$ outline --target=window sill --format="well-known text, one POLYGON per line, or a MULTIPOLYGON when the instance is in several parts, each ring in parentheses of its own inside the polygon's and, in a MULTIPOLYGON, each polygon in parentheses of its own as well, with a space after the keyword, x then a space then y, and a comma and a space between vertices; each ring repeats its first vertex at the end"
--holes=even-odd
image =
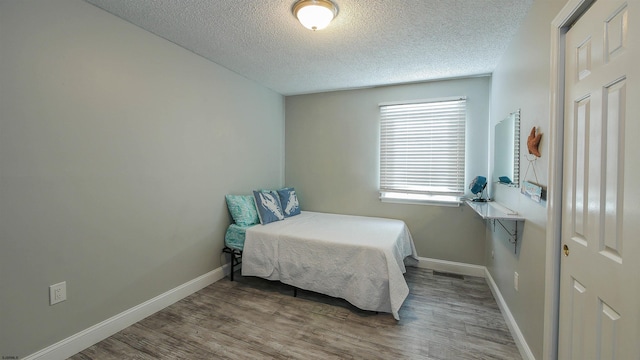
POLYGON ((410 204, 439 206, 458 207, 462 204, 462 200, 460 196, 446 195, 429 195, 421 194, 397 193, 381 192, 379 198, 381 202, 388 203, 410 204))

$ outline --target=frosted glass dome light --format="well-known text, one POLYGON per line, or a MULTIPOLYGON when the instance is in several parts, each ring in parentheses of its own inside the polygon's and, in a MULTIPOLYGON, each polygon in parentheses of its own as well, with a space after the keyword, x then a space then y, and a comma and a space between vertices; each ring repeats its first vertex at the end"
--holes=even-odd
POLYGON ((335 17, 338 11, 337 7, 329 0, 301 0, 296 3, 293 8, 293 12, 303 26, 311 30, 320 30, 326 28, 335 17))

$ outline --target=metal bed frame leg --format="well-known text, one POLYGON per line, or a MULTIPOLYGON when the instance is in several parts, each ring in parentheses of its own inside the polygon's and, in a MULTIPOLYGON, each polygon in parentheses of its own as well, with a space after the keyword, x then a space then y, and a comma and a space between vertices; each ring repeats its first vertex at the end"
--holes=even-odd
POLYGON ((235 257, 232 253, 231 258, 231 262, 230 277, 230 281, 233 282, 234 280, 234 273, 235 263, 234 265, 235 259, 235 257))
POLYGON ((236 265, 242 264, 240 260, 239 260, 242 256, 242 251, 235 249, 230 248, 225 246, 222 251, 225 253, 230 254, 231 259, 230 272, 230 281, 234 281, 234 272, 236 265))

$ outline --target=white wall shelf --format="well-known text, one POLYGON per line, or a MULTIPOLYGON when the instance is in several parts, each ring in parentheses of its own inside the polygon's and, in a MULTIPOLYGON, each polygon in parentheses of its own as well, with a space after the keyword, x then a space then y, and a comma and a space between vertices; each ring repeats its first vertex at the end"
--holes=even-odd
POLYGON ((479 202, 468 200, 465 202, 477 213, 484 219, 490 220, 497 219, 503 220, 524 221, 525 218, 517 213, 494 201, 479 202))
POLYGON ((509 242, 514 243, 514 252, 517 252, 518 232, 518 225, 521 221, 524 225, 525 217, 494 201, 478 202, 467 200, 466 204, 485 220, 491 220, 495 232, 496 221, 510 236, 509 242), (506 227, 503 221, 507 221, 513 224, 514 230, 512 231, 506 227))

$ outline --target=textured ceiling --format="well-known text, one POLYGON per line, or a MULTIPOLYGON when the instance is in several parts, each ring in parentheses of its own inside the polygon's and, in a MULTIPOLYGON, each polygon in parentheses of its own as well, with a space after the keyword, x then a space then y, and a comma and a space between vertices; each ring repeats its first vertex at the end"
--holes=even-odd
POLYGON ((291 9, 296 0, 86 0, 93 4, 130 22, 284 95, 289 95, 413 82, 487 74, 492 72, 530 6, 533 0, 334 0, 339 9, 338 15, 326 29, 315 32, 306 29, 294 18, 291 9))

